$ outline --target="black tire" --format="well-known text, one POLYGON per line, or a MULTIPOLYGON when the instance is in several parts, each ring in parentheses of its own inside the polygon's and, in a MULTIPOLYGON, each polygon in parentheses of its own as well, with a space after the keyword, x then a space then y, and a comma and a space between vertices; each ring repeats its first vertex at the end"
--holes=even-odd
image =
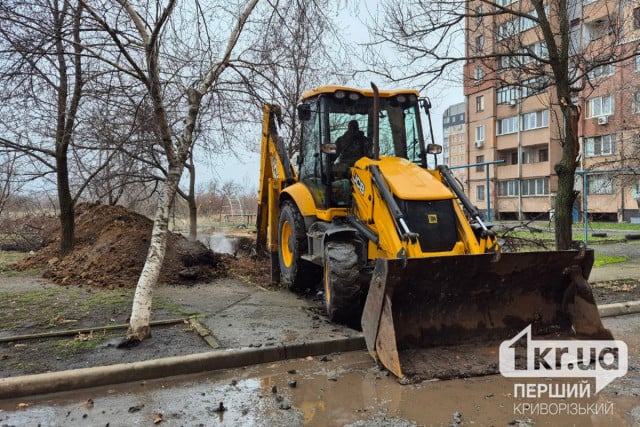
POLYGON ((320 279, 320 268, 301 258, 307 251, 308 242, 303 218, 295 204, 291 201, 285 201, 281 206, 278 231, 278 255, 281 279, 281 283, 291 290, 300 291, 310 288, 315 288, 320 279))
POLYGON ((355 247, 352 243, 335 241, 326 244, 324 254, 324 297, 327 314, 331 321, 359 328, 360 318, 362 314, 362 283, 358 263, 358 258, 355 247))

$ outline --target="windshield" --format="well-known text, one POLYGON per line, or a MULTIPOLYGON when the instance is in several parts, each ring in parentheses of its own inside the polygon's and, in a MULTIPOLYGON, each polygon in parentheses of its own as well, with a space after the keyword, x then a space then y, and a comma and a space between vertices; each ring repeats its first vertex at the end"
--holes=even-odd
MULTIPOLYGON (((391 156, 405 158, 413 162, 421 164, 424 158, 421 147, 423 147, 418 105, 417 100, 400 102, 395 98, 380 98, 379 125, 380 156, 391 156)), ((338 99, 331 97, 326 97, 326 104, 328 115, 328 123, 325 143, 335 143, 342 137, 352 132, 360 131, 372 147, 373 141, 373 99, 364 97, 354 100, 348 98, 338 99)))

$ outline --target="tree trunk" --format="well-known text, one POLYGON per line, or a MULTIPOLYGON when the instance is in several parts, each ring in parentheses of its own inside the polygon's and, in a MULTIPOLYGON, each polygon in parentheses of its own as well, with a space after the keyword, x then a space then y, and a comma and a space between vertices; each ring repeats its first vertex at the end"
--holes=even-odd
POLYGON ((189 241, 197 241, 197 207, 195 193, 195 166, 192 159, 187 167, 189 171, 189 192, 187 196, 187 200, 189 209, 189 241))
POLYGON ((555 241, 557 250, 566 250, 571 248, 572 238, 572 210, 577 194, 574 190, 575 171, 577 166, 576 160, 579 148, 578 135, 578 125, 579 113, 576 105, 563 105, 562 109, 564 120, 564 136, 563 153, 561 161, 555 165, 555 170, 558 176, 558 186, 555 204, 555 241))
POLYGON ((60 216, 61 234, 59 250, 60 256, 63 257, 69 253, 73 247, 74 243, 75 218, 75 204, 70 190, 68 172, 68 163, 66 153, 56 153, 56 170, 57 180, 58 200, 60 207, 60 216))
POLYGON ((170 217, 170 210, 182 173, 182 165, 170 167, 166 181, 159 198, 153 225, 151 240, 145 264, 138 281, 134 297, 129 327, 125 342, 136 342, 141 341, 151 336, 150 323, 151 319, 152 291, 158 279, 165 255, 168 233, 168 228, 170 217))

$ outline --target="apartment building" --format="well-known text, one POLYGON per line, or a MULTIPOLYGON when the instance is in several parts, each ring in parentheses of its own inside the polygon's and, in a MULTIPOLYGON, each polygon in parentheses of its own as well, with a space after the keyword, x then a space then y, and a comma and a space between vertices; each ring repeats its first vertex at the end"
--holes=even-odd
MULTIPOLYGON (((492 209, 492 218, 509 219, 548 218, 552 213, 558 181, 554 167, 562 157, 561 135, 564 123, 553 85, 547 85, 544 76, 528 73, 533 59, 525 56, 504 55, 491 57, 495 53, 505 52, 505 46, 509 44, 512 53, 524 48, 540 56, 547 55, 547 48, 534 21, 517 16, 491 14, 491 5, 480 0, 468 1, 469 10, 490 14, 467 18, 466 52, 468 60, 464 67, 467 128, 467 163, 498 162, 489 166, 489 182, 485 167, 469 168, 466 190, 479 209, 492 209)), ((572 44, 580 48, 585 57, 599 58, 606 49, 616 49, 619 58, 628 58, 594 68, 576 84, 576 95, 572 100, 581 110, 578 131, 580 136, 579 171, 588 171, 576 175, 575 190, 580 192, 574 208, 574 218, 581 216, 585 200, 583 190, 586 178, 588 214, 595 219, 614 221, 628 221, 633 217, 640 217, 640 170, 633 176, 631 168, 640 168, 640 55, 637 47, 640 42, 640 5, 636 2, 620 2, 609 0, 573 0, 569 9, 572 44)), ((497 0, 497 4, 531 14, 533 7, 528 0, 497 0)), ((553 15, 553 3, 546 10, 553 15)), ((580 62, 576 60, 576 72, 580 71, 580 62)))
POLYGON ((465 121, 466 104, 463 102, 448 107, 443 114, 443 163, 451 167, 454 174, 459 181, 463 183, 467 181, 466 174, 466 170, 462 167, 468 164, 467 151, 467 133, 465 121))

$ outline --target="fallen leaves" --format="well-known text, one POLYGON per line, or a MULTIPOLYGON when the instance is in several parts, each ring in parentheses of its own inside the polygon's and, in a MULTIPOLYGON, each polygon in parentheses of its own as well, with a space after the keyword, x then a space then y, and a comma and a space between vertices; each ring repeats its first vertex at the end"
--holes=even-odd
POLYGON ((76 335, 74 339, 77 341, 89 341, 94 339, 93 331, 91 331, 87 334, 80 332, 76 335))
POLYGON ((73 323, 78 322, 78 320, 74 319, 66 319, 60 315, 58 315, 53 319, 52 319, 51 323, 58 325, 73 323))
POLYGON ((93 408, 94 404, 94 403, 93 399, 89 398, 86 402, 84 402, 77 407, 78 409, 83 408, 89 409, 93 408))
POLYGON ((153 415, 153 422, 154 424, 158 424, 163 421, 163 414, 161 413, 157 413, 153 415))

